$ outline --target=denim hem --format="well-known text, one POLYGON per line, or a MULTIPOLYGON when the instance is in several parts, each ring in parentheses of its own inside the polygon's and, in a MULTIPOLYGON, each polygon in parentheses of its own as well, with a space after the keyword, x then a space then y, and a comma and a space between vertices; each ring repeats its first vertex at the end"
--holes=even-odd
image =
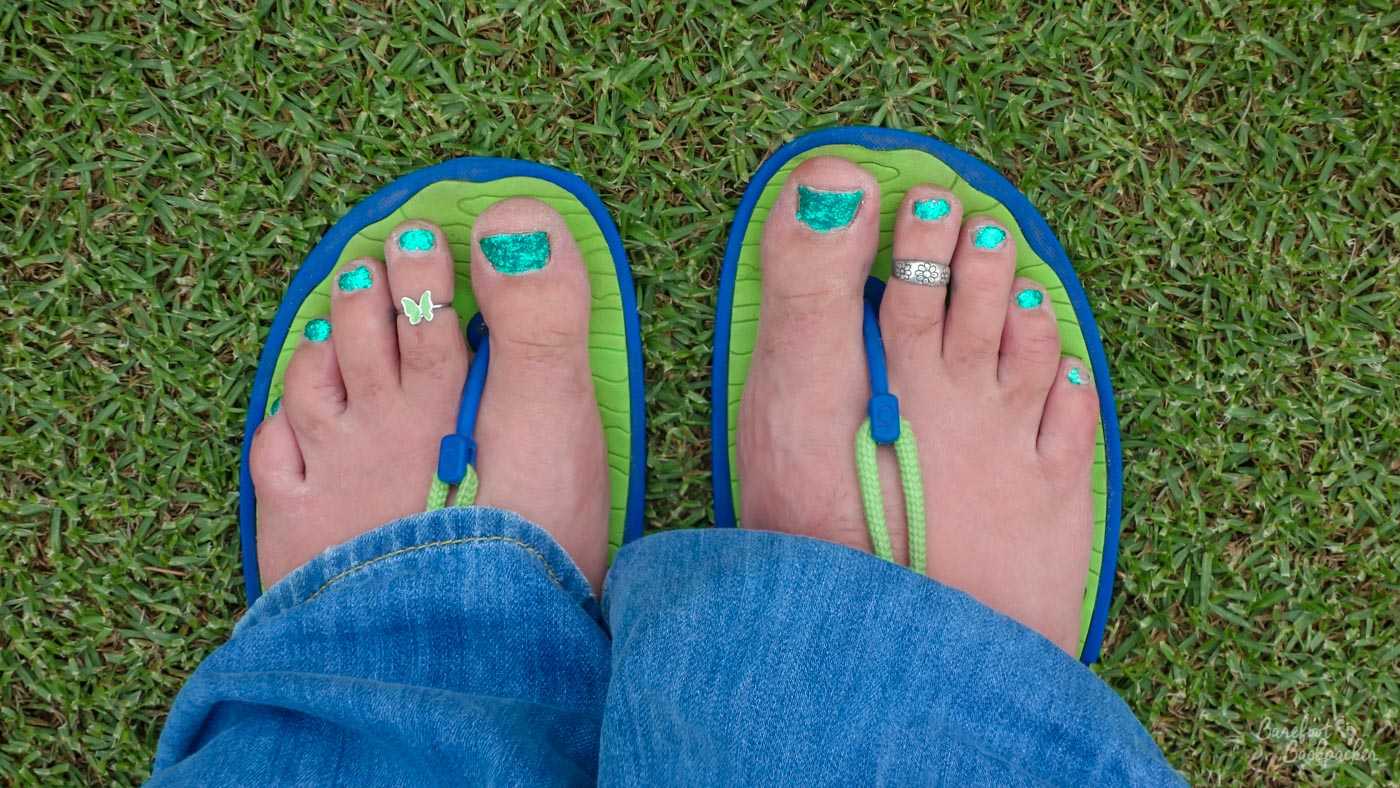
POLYGON ((613 635, 613 679, 606 711, 601 762, 604 776, 621 774, 620 783, 684 784, 688 775, 711 774, 713 784, 786 784, 795 781, 807 784, 1181 784, 1125 703, 1084 665, 1033 630, 947 585, 861 551, 815 539, 773 532, 720 528, 655 534, 618 551, 602 601, 613 635))
POLYGON ((326 550, 267 589, 235 626, 234 634, 298 606, 312 603, 351 577, 399 562, 416 560, 439 551, 500 546, 521 551, 532 558, 549 581, 581 604, 589 604, 592 597, 590 585, 565 550, 543 529, 515 513, 490 507, 475 506, 447 508, 411 515, 389 523, 326 550))
POLYGON ((803 580, 789 593, 814 595, 811 589, 840 587, 841 591, 823 599, 870 609, 880 609, 882 598, 911 606, 904 612, 915 620, 907 623, 924 624, 923 618, 948 620, 951 611, 958 611, 959 625, 983 631, 992 641, 1020 640, 1030 652, 1025 658, 1046 661, 1050 667, 1097 679, 1093 671, 1037 631, 992 608, 963 591, 901 565, 842 544, 803 535, 764 530, 711 528, 678 530, 657 534, 629 545, 619 552, 607 577, 601 603, 605 615, 612 616, 613 590, 624 583, 636 583, 634 565, 641 564, 648 573, 684 562, 683 582, 734 587, 752 583, 767 572, 779 573, 803 580))
POLYGON ((489 784, 594 784, 600 711, 609 679, 609 640, 587 581, 549 533, 511 512, 478 507, 445 509, 399 519, 325 551, 274 585, 249 608, 229 641, 204 660, 177 696, 159 741, 153 781, 159 784, 228 785, 425 785, 452 784, 468 773, 489 784))

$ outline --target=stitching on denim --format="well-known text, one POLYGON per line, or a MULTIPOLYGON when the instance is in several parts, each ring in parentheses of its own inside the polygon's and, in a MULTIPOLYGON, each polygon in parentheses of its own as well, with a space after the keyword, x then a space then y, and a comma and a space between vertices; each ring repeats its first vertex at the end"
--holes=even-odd
POLYGON ((303 600, 304 603, 310 602, 334 584, 376 563, 402 555, 434 547, 446 547, 485 542, 501 542, 511 544, 521 548, 533 556, 541 564, 551 581, 562 590, 567 591, 562 580, 554 571, 543 554, 533 546, 517 538, 502 536, 477 536, 431 542, 398 549, 352 566, 327 579, 319 588, 303 600))

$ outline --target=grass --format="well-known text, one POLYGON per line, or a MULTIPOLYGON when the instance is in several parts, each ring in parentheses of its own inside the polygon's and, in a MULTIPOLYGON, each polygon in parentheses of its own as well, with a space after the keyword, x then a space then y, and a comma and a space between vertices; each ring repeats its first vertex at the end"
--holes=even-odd
POLYGON ((1100 674, 1123 696, 1180 770, 1201 783, 1386 782, 1400 780, 1399 605, 1400 397, 1397 112, 1400 15, 1389 2, 1155 2, 943 3, 763 2, 741 11, 716 2, 506 2, 461 13, 433 0, 385 3, 136 3, 14 3, 0 10, 0 251, 7 260, 0 284, 0 783, 131 783, 145 777, 164 713, 185 676, 227 636, 243 608, 234 524, 238 449, 251 370, 284 284, 310 246, 352 204, 398 174, 451 156, 486 154, 536 159, 582 174, 615 212, 633 262, 645 336, 650 427, 650 524, 660 528, 702 526, 709 517, 707 405, 715 284, 726 229, 747 179, 764 156, 801 130, 840 122, 923 130, 997 164, 1040 206, 1075 261, 1108 343, 1125 436, 1125 526, 1115 602, 1100 674))

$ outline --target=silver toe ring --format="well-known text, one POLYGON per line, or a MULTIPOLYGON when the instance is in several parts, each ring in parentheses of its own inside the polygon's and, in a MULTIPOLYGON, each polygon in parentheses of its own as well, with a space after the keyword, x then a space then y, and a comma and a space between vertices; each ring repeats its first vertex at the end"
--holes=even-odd
POLYGON ((910 259, 894 259, 891 275, 896 279, 918 285, 934 287, 946 286, 950 283, 951 271, 948 264, 928 260, 910 259))

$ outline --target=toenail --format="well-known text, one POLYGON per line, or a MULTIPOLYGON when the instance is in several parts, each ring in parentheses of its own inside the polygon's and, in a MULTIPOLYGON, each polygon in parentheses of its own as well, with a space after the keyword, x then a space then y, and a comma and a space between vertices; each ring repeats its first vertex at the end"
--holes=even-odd
POLYGON ((796 218, 801 222, 817 232, 826 233, 846 227, 854 220, 863 199, 863 191, 827 191, 799 185, 796 218))
POLYGON ((949 202, 945 199, 939 198, 916 201, 913 205, 913 213, 916 218, 925 221, 936 221, 948 215, 951 209, 949 202))
POLYGON ((480 238, 479 245, 482 252, 494 269, 502 274, 514 276, 524 274, 544 268, 548 262, 550 255, 549 235, 543 231, 536 232, 496 234, 480 238))
POLYGON ((1041 305, 1044 300, 1044 295, 1040 290, 1034 289, 1026 289, 1019 292, 1016 297, 1017 306, 1023 309, 1033 309, 1041 305))
POLYGON ((432 231, 420 228, 415 228, 403 232, 398 239, 398 245, 402 251, 420 253, 432 250, 435 245, 435 236, 432 231))
POLYGON ((1006 231, 999 227, 992 225, 985 225, 975 230, 973 241, 975 246, 982 249, 994 250, 1000 247, 1006 238, 1006 231))
POLYGON ((373 283, 372 273, 367 267, 362 265, 341 274, 336 281, 341 292, 353 292, 370 288, 373 283))
POLYGON ((331 323, 327 320, 318 318, 312 320, 306 324, 304 331, 304 335, 310 342, 324 342, 331 336, 332 330, 331 323))
POLYGON ((269 409, 269 416, 275 416, 280 411, 282 404, 282 398, 279 396, 273 400, 269 409))
POLYGON ((1087 382, 1079 367, 1073 367, 1067 372, 1066 379, 1073 385, 1082 385, 1087 382))

